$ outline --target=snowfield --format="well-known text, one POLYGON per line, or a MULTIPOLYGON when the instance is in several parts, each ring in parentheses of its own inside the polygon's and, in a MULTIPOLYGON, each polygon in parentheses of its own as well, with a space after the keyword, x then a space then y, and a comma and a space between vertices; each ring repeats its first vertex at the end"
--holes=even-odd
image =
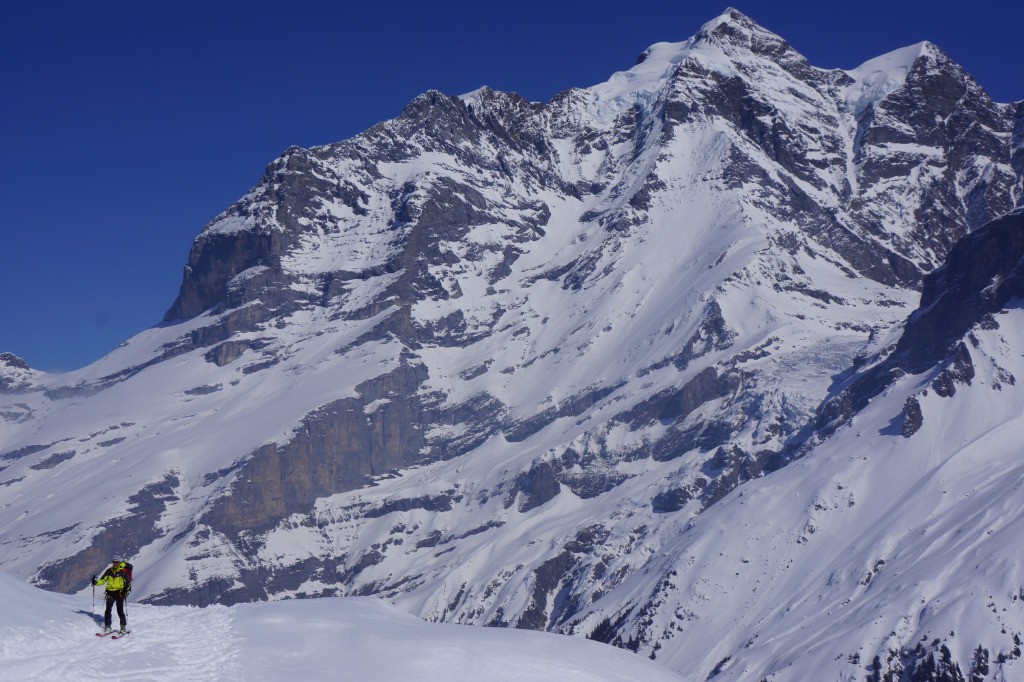
POLYGON ((0 680, 277 680, 292 679, 313 680, 492 682, 505 680, 520 682, 560 680, 585 682, 642 680, 656 682, 682 679, 650 660, 613 647, 578 638, 520 630, 483 628, 423 622, 374 598, 334 598, 198 608, 127 605, 131 634, 119 642, 93 636, 102 620, 102 598, 98 594, 94 613, 89 591, 75 596, 53 594, 27 585, 10 575, 0 574, 0 680))

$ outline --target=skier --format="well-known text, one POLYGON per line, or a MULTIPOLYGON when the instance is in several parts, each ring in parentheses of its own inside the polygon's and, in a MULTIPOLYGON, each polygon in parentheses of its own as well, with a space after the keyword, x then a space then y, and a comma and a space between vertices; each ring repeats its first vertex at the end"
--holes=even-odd
POLYGON ((92 579, 92 585, 99 585, 106 584, 106 602, 104 618, 104 634, 111 632, 112 616, 112 608, 116 602, 120 625, 119 635, 127 633, 127 623, 124 606, 130 583, 130 579, 126 574, 127 563, 118 559, 114 559, 111 566, 98 578, 94 575, 92 579))

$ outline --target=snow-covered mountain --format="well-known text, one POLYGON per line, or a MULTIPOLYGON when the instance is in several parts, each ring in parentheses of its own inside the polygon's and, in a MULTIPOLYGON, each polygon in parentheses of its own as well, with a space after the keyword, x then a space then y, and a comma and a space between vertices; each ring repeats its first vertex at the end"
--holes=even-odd
POLYGON ((805 679, 809 669, 866 676, 876 654, 880 675, 927 665, 929 651, 966 671, 980 645, 994 670, 1012 663, 1024 593, 1006 537, 1014 537, 1012 419, 1024 402, 1017 395, 1015 234, 1024 172, 1024 106, 995 104, 972 78, 930 42, 903 48, 849 71, 817 69, 780 38, 730 9, 686 42, 655 44, 629 69, 592 88, 566 91, 544 105, 486 88, 458 97, 429 91, 394 118, 337 145, 285 151, 250 192, 206 227, 193 244, 180 292, 163 322, 87 368, 61 376, 38 373, 7 353, 0 360, 0 567, 55 591, 75 592, 115 553, 139 565, 137 595, 152 603, 201 605, 303 596, 376 595, 429 620, 545 629, 591 636, 661 659, 688 677, 805 679))
POLYGON ((723 679, 1011 680, 1021 678, 1021 639, 1024 635, 1024 511, 1020 505, 1024 468, 1021 455, 1024 355, 1024 210, 1017 210, 959 241, 943 267, 926 277, 921 306, 909 319, 896 347, 867 361, 860 370, 840 378, 802 457, 776 472, 748 484, 695 518, 648 565, 575 621, 569 629, 588 632, 601 627, 615 643, 640 642, 643 651, 656 651, 660 661, 697 680, 717 670, 723 679))

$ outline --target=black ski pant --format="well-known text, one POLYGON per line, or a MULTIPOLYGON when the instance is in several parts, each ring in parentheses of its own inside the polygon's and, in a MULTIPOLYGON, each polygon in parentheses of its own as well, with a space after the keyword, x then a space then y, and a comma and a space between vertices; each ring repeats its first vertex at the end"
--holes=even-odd
POLYGON ((121 628, 125 628, 127 624, 124 608, 125 596, 121 591, 113 592, 106 592, 106 601, 104 617, 104 626, 110 629, 112 621, 112 607, 116 604, 121 628))

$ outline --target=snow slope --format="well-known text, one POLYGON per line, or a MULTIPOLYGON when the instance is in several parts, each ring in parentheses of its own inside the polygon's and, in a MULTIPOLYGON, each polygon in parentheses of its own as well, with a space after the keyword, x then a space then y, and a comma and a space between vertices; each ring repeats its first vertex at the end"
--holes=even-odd
POLYGON ((240 605, 232 607, 160 607, 129 603, 128 612, 132 633, 122 641, 93 637, 102 616, 102 597, 94 612, 89 594, 57 595, 31 587, 4 573, 0 576, 0 680, 202 680, 277 681, 286 679, 427 682, 547 682, 555 680, 586 682, 668 681, 681 679, 654 662, 613 647, 582 639, 528 631, 486 629, 426 623, 372 598, 339 598, 240 605))
POLYGON ((942 269, 930 275, 924 290, 925 302, 911 319, 896 350, 873 359, 836 397, 848 396, 858 406, 834 433, 823 428, 803 457, 778 471, 747 484, 699 516, 634 578, 602 599, 578 629, 591 632, 601 620, 632 623, 619 636, 645 642, 641 647, 689 678, 701 678, 717 670, 722 679, 861 679, 876 672, 901 680, 1020 680, 1024 637, 1024 508, 1020 505, 1024 476, 1022 449, 1024 387, 1017 377, 1024 375, 1024 213, 1018 211, 961 240, 942 269), (938 343, 922 332, 938 327, 954 334, 938 343), (867 385, 868 397, 861 409, 857 387, 867 385), (942 676, 927 677, 929 667, 942 676))
MULTIPOLYGON (((1024 374, 1019 351, 999 338, 1024 338, 1024 311, 1018 306, 998 318, 1003 330, 979 336, 976 379, 949 400, 930 391, 922 400, 924 426, 907 440, 894 427, 908 397, 928 388, 935 373, 904 377, 811 455, 767 477, 752 482, 699 517, 679 536, 651 574, 672 576, 663 585, 652 579, 635 581, 629 596, 617 591, 606 598, 610 604, 637 604, 657 594, 648 638, 658 646, 658 659, 693 680, 707 675, 725 660, 720 679, 747 680, 863 679, 874 656, 880 654, 884 669, 907 664, 916 641, 938 657, 940 645, 947 647, 966 674, 975 649, 982 647, 992 662, 993 679, 1018 679, 1024 674, 1018 661, 1024 624, 1024 510, 1020 505, 1024 475, 1020 443, 1024 428, 1019 387, 1006 384, 1005 376, 1024 374)), ((583 632, 604 618, 616 619, 625 610, 614 607, 587 619, 583 632)))

